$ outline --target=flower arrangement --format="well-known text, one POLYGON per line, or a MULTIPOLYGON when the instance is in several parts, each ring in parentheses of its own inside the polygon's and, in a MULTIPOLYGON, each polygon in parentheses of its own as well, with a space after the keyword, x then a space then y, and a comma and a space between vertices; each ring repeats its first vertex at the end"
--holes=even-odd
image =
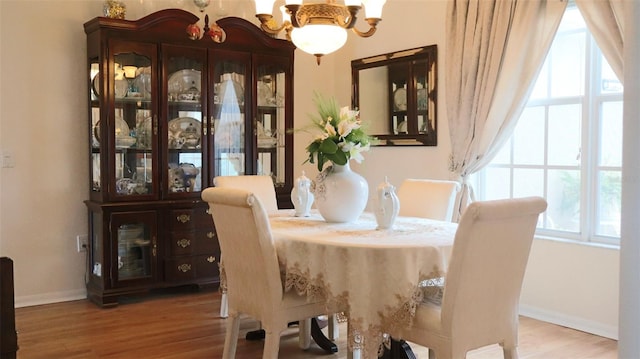
POLYGON ((310 127, 320 129, 320 134, 305 148, 309 155, 305 162, 316 163, 318 170, 322 172, 325 162, 330 161, 338 165, 345 165, 351 158, 360 163, 364 158, 361 153, 370 150, 370 143, 373 138, 365 133, 359 115, 359 111, 351 110, 347 107, 339 108, 334 98, 327 99, 316 92, 314 100, 318 110, 318 114, 310 117, 313 123, 310 127))

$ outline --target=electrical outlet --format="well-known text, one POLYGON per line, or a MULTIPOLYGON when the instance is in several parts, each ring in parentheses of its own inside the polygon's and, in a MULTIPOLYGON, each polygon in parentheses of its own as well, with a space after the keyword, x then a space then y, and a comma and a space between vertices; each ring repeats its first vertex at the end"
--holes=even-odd
POLYGON ((80 252, 84 252, 87 250, 88 246, 88 236, 86 235, 77 235, 76 240, 77 238, 77 251, 80 252))

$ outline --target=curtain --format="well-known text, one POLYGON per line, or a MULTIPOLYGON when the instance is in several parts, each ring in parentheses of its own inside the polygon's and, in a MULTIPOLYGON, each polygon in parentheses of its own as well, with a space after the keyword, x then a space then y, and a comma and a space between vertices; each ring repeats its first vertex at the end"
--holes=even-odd
POLYGON ((516 121, 525 105, 535 79, 543 63, 567 4, 561 0, 451 0, 448 4, 446 26, 447 33, 446 88, 446 103, 452 149, 449 160, 449 172, 462 183, 462 188, 457 216, 463 211, 473 194, 467 181, 469 176, 484 167, 495 155, 513 131, 516 121))
POLYGON ((585 20, 587 26, 594 37, 605 57, 620 81, 623 82, 623 37, 624 31, 623 0, 575 0, 577 6, 585 20))

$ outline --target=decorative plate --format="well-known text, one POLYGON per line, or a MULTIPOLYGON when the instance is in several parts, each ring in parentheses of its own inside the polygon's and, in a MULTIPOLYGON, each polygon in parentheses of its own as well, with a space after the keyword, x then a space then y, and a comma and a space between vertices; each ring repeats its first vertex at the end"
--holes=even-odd
POLYGON ((406 89, 404 88, 399 88, 394 91, 393 97, 394 95, 394 100, 395 110, 400 111, 406 111, 407 109, 407 98, 406 89))
POLYGON ((100 86, 99 81, 99 73, 95 73, 97 74, 93 77, 91 84, 92 90, 95 96, 98 97, 99 97, 100 94, 99 89, 100 86))
POLYGON ((398 124, 397 129, 398 134, 406 134, 407 132, 407 123, 406 121, 402 121, 398 124))
MULTIPOLYGON (((127 123, 120 117, 116 117, 115 123, 116 123, 115 133, 116 137, 126 136, 130 136, 130 129, 127 123)), ((96 143, 98 143, 101 141, 100 136, 100 120, 98 120, 93 128, 93 133, 95 137, 96 143)))
POLYGON ((201 122, 194 118, 188 117, 179 117, 168 122, 168 141, 170 149, 193 149, 200 148, 201 144, 201 122))
POLYGON ((176 100, 180 94, 186 92, 190 89, 194 87, 199 92, 201 92, 201 72, 196 70, 181 70, 174 73, 169 77, 168 84, 168 90, 170 94, 174 95, 176 100))

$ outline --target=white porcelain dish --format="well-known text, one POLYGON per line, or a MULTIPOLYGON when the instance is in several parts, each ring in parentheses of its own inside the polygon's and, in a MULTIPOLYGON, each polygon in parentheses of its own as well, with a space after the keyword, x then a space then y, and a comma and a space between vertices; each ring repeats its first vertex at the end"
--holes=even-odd
POLYGON ((406 111, 407 109, 407 96, 406 89, 404 88, 399 88, 394 91, 393 97, 394 95, 394 100, 395 110, 400 111, 406 111))
POLYGON ((186 69, 188 70, 181 70, 174 73, 169 77, 168 82, 168 89, 169 93, 173 95, 177 99, 179 95, 186 92, 190 89, 194 87, 199 92, 201 92, 201 71, 186 69))
POLYGON ((179 117, 168 122, 168 132, 169 148, 174 149, 180 149, 184 148, 191 149, 200 148, 201 136, 201 122, 194 118, 188 117, 179 117))

